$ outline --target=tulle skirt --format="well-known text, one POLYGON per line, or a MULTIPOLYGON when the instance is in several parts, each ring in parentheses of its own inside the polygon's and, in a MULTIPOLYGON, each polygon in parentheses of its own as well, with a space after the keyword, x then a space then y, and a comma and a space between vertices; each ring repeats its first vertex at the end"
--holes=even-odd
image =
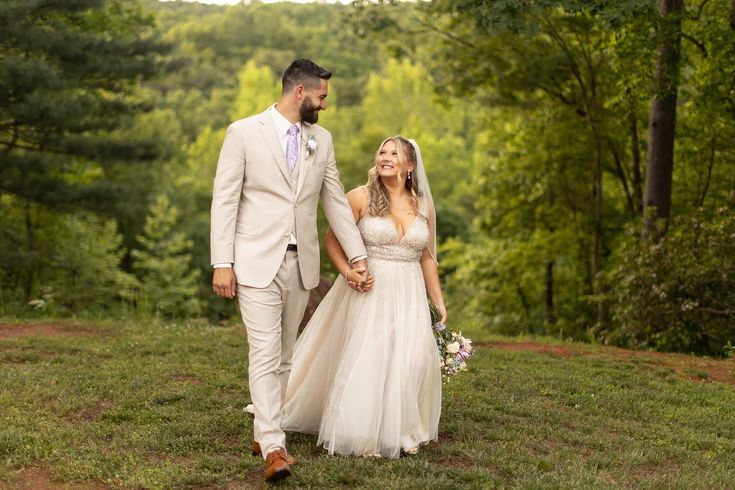
POLYGON ((409 449, 437 439, 441 405, 441 376, 438 351, 433 336, 422 271, 419 262, 405 262, 370 258, 369 266, 375 280, 373 289, 367 293, 356 293, 339 277, 316 311, 296 344, 284 407, 283 429, 318 434, 318 444, 324 446, 330 454, 399 456, 401 449, 409 449))

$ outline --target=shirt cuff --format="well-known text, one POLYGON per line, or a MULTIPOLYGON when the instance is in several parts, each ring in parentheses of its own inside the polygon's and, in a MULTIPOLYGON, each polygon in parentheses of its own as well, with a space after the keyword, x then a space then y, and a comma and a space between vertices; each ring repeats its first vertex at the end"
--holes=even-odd
POLYGON ((232 263, 215 263, 217 264, 213 264, 212 266, 214 269, 221 268, 232 268, 232 263))
POLYGON ((366 259, 369 257, 366 255, 361 255, 354 258, 349 261, 351 265, 360 260, 366 259))

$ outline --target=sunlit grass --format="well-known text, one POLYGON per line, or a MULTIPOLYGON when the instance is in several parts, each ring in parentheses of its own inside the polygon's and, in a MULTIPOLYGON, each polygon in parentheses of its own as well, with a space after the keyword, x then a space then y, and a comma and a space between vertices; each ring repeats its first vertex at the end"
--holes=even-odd
MULTIPOLYGON (((300 462, 283 487, 350 487, 419 488, 556 487, 717 488, 731 486, 735 476, 735 390, 732 385, 712 382, 706 369, 677 370, 664 363, 645 362, 602 347, 553 342, 547 345, 572 351, 533 352, 479 346, 469 368, 445 386, 439 443, 428 445, 417 456, 397 460, 330 457, 314 446, 314 436, 289 434, 289 449, 300 462)), ((247 488, 261 484, 262 460, 248 455, 252 434, 251 419, 241 410, 249 399, 246 383, 246 343, 241 327, 137 322, 128 324, 80 325, 64 324, 62 334, 49 333, 0 338, 0 480, 14 486, 27 468, 41 468, 51 481, 143 488, 218 487, 247 488)), ((733 369, 733 361, 719 361, 727 369, 733 369)))

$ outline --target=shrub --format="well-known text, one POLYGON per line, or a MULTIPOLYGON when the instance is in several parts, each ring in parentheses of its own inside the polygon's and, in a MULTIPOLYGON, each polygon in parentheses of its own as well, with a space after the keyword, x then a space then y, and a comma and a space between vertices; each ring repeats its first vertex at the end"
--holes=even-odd
POLYGON ((668 234, 659 243, 643 242, 631 234, 619 250, 614 266, 609 275, 609 284, 615 284, 615 289, 611 295, 611 306, 615 325, 601 335, 603 339, 613 344, 631 347, 712 355, 726 355, 728 345, 735 337, 735 213, 721 208, 714 217, 701 210, 674 220, 668 234))

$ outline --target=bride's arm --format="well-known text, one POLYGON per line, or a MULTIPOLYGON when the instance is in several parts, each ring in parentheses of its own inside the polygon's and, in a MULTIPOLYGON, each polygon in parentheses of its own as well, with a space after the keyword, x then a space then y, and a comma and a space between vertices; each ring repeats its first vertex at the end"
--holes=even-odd
MULTIPOLYGON (((325 247, 330 260, 338 272, 350 283, 357 283, 361 281, 360 272, 352 268, 345 253, 331 228, 328 228, 325 239, 325 247)), ((367 196, 363 189, 357 188, 346 194, 356 222, 362 217, 367 210, 367 196)), ((372 277, 370 276, 368 280, 360 290, 365 291, 369 290, 372 286, 372 277)))
POLYGON ((426 289, 429 297, 436 307, 441 316, 440 323, 446 323, 447 315, 446 308, 444 302, 438 272, 438 268, 437 263, 426 248, 424 250, 420 261, 426 289))

